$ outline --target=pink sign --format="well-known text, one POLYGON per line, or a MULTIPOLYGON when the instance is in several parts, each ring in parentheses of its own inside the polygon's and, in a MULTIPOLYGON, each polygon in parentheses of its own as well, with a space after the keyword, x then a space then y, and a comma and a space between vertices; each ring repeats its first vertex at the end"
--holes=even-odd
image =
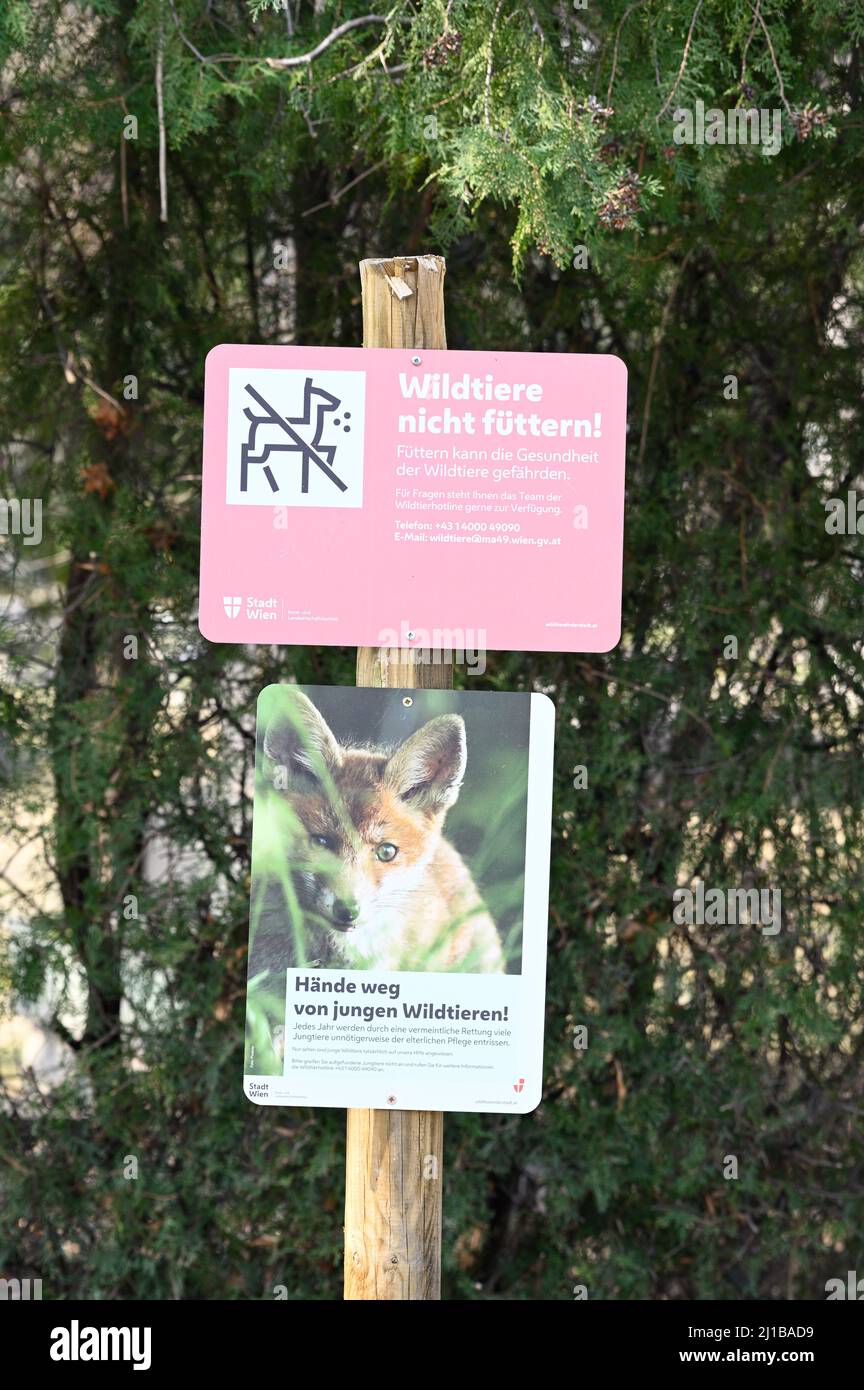
POLYGON ((209 352, 206 368, 200 607, 199 628, 212 641, 504 650, 607 651, 620 638, 627 369, 612 355, 221 345, 209 352))

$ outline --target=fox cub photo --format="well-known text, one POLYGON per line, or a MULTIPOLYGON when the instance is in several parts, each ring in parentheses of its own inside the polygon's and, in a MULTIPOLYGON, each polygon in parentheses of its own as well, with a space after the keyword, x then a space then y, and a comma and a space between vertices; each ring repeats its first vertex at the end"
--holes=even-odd
POLYGON ((268 787, 282 862, 274 880, 265 883, 250 959, 250 974, 306 964, 320 967, 501 972, 506 968, 501 936, 466 862, 446 834, 445 819, 462 792, 469 756, 464 718, 452 712, 431 718, 393 747, 341 742, 310 698, 297 688, 285 687, 281 707, 268 724, 263 738, 263 777, 268 787))

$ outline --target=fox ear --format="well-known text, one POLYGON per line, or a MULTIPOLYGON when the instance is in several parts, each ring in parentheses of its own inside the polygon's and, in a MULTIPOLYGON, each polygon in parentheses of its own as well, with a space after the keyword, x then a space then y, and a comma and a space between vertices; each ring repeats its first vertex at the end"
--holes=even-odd
POLYGON ((323 717, 308 697, 299 690, 292 690, 290 701, 269 724, 264 737, 264 752, 277 766, 285 768, 288 780, 320 780, 323 771, 331 772, 342 764, 342 754, 338 743, 323 717))
POLYGON ((384 770, 383 784, 392 789, 403 799, 420 809, 433 814, 446 810, 457 800, 465 770, 467 757, 464 721, 459 715, 443 715, 431 720, 412 735, 392 754, 384 770))

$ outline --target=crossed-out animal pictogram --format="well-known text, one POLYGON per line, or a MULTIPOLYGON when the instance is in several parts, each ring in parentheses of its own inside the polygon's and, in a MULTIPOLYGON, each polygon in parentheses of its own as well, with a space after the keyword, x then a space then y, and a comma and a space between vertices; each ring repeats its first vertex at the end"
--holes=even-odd
MULTIPOLYGON (((342 492, 347 491, 347 484, 338 477, 333 467, 337 448, 336 444, 321 444, 322 436, 329 419, 341 405, 340 399, 313 382, 313 377, 307 377, 304 386, 302 414, 294 417, 283 416, 248 382, 244 388, 257 404, 261 413, 247 406, 243 413, 250 423, 248 440, 242 445, 240 491, 248 491, 249 464, 262 465, 264 474, 273 493, 278 493, 280 489, 268 460, 275 453, 298 453, 301 461, 301 493, 309 493, 310 468, 313 464, 342 492), (275 426, 279 433, 264 440, 256 447, 258 431, 266 425, 275 426), (311 426, 314 414, 314 431, 308 440, 295 427, 311 426)), ((346 433, 350 432, 350 424, 342 426, 346 433)), ((350 419, 350 412, 344 412, 344 419, 350 419)), ((333 424, 340 425, 343 421, 334 419, 333 424)))

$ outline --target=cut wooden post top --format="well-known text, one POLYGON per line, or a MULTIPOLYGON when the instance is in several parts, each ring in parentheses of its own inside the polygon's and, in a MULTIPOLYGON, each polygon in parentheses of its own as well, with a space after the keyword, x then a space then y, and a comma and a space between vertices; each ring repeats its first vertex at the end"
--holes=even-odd
POLYGON ((363 314, 363 347, 446 348, 443 289, 446 264, 443 256, 425 255, 366 259, 360 262, 363 314))

